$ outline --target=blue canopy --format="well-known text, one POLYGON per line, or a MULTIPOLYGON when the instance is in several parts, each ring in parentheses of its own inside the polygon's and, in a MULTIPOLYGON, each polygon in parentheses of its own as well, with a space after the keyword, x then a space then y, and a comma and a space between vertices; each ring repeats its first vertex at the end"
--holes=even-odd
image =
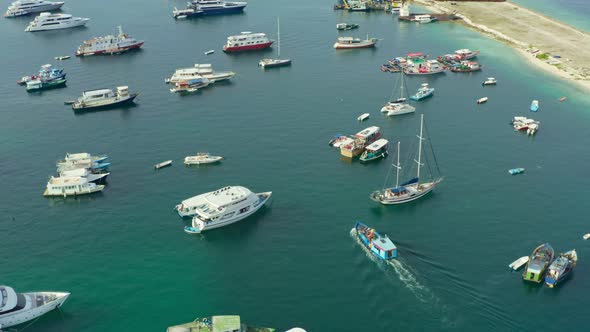
POLYGON ((399 187, 401 187, 413 184, 418 182, 419 179, 417 178, 418 177, 414 178, 410 180, 405 183, 404 183, 399 187))
POLYGON ((408 190, 405 187, 401 186, 399 187, 392 188, 389 190, 393 193, 402 193, 408 190))

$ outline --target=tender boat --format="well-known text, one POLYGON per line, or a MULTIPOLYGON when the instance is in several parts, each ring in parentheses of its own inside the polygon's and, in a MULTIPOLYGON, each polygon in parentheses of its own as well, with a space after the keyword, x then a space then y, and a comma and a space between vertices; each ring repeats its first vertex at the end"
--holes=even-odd
POLYGON ((200 89, 206 87, 212 82, 206 78, 202 77, 200 78, 196 78, 190 79, 186 81, 182 81, 175 83, 174 87, 170 89, 170 92, 175 93, 190 93, 198 91, 200 89))
POLYGON ((342 23, 338 23, 336 26, 337 30, 343 31, 355 29, 359 27, 359 25, 357 24, 342 23))
POLYGON ((361 122, 369 118, 370 116, 370 114, 368 113, 364 113, 362 114, 358 117, 357 118, 358 121, 361 122))
POLYGON ((366 249, 367 249, 378 258, 382 260, 388 260, 392 259, 397 258, 398 254, 397 252, 397 248, 393 242, 385 235, 381 235, 372 228, 359 221, 357 221, 355 225, 355 232, 357 237, 366 249))
POLYGON ((209 55, 214 53, 216 51, 212 50, 209 50, 203 53, 206 55, 209 55))
POLYGON ((29 92, 44 90, 52 89, 55 88, 64 87, 67 81, 64 77, 59 79, 45 81, 41 79, 37 79, 26 82, 26 91, 29 92))
POLYGON ((380 128, 376 126, 371 126, 359 132, 354 135, 354 139, 351 143, 340 145, 340 149, 341 155, 345 157, 352 158, 357 156, 361 154, 366 146, 378 140, 381 136, 380 128))
POLYGON ((98 37, 84 41, 82 45, 77 48, 76 55, 77 56, 106 55, 120 54, 128 51, 141 48, 144 44, 144 40, 137 40, 134 38, 123 32, 122 27, 118 26, 118 35, 109 35, 98 37))
POLYGON ((522 257, 521 257, 510 264, 509 263, 509 267, 512 271, 516 271, 530 260, 528 256, 524 256, 522 257))
POLYGON ((367 35, 367 39, 362 40, 359 38, 347 37, 339 37, 333 47, 336 49, 348 49, 367 48, 371 48, 375 46, 378 40, 377 38, 369 38, 367 35))
POLYGON ((0 285, 0 327, 5 329, 34 320, 43 315, 55 309, 59 309, 71 294, 67 292, 40 292, 18 293, 12 288, 8 286, 0 285))
POLYGON ((188 3, 186 9, 179 10, 174 7, 173 14, 173 18, 180 19, 212 15, 234 14, 242 13, 248 2, 232 2, 220 0, 194 0, 188 3))
POLYGON ((483 97, 479 99, 475 102, 478 104, 482 104, 487 102, 488 101, 488 97, 483 97))
POLYGON ((115 107, 133 102, 138 95, 137 93, 129 93, 127 86, 120 86, 116 88, 116 92, 110 89, 104 89, 85 91, 82 95, 76 102, 72 104, 72 109, 76 111, 80 111, 111 108, 115 107))
POLYGON ((211 83, 230 79, 236 74, 232 71, 216 71, 213 69, 211 64, 194 64, 193 67, 177 69, 169 79, 165 79, 165 83, 174 83, 187 82, 191 80, 205 78, 211 83))
MULTIPOLYGON (((401 184, 399 182, 401 166, 400 161, 400 144, 398 141, 397 158, 397 163, 390 166, 396 169, 396 181, 395 186, 389 188, 385 187, 383 189, 372 192, 370 196, 371 200, 385 205, 406 203, 421 198, 433 190, 443 179, 440 175, 436 175, 431 174, 431 179, 428 181, 421 182, 421 169, 425 164, 422 159, 422 147, 424 139, 423 113, 421 116, 417 157, 414 161, 417 163, 417 172, 416 177, 409 180, 401 184)), ((435 166, 434 170, 439 171, 436 161, 436 157, 434 157, 435 166)), ((427 169, 432 170, 429 166, 427 169)), ((389 173, 386 178, 389 178, 389 173)))
POLYGON ((560 254, 553 262, 549 267, 548 271, 545 277, 545 283, 548 287, 552 288, 556 286, 560 283, 566 280, 571 274, 573 270, 577 263, 578 258, 575 249, 564 253, 560 254))
POLYGON ((495 78, 491 77, 488 78, 482 82, 482 84, 483 86, 488 85, 495 85, 497 84, 497 80, 495 78))
POLYGON ((55 59, 56 60, 60 61, 70 59, 70 56, 56 56, 55 59))
POLYGON ((387 113, 387 116, 392 116, 404 114, 411 113, 415 112, 415 107, 411 105, 407 102, 407 98, 404 96, 406 92, 404 88, 405 79, 404 72, 400 72, 400 97, 394 100, 389 101, 386 105, 381 108, 381 113, 387 113))
POLYGON ((200 153, 199 153, 195 156, 189 156, 185 157, 184 162, 184 164, 188 165, 192 165, 209 164, 218 162, 224 159, 220 156, 213 156, 208 153, 204 153, 202 152, 200 153))
POLYGON ((537 112, 539 108, 539 101, 537 100, 533 100, 531 103, 530 107, 530 111, 535 112, 537 112))
POLYGON ((254 327, 241 323, 240 316, 234 315, 236 316, 215 316, 202 318, 198 318, 188 323, 168 327, 166 332, 230 332, 228 331, 237 332, 275 332, 275 328, 260 328, 254 327))
POLYGON ((479 55, 480 51, 472 51, 468 49, 462 49, 454 51, 456 52, 454 53, 459 56, 464 60, 468 60, 476 57, 479 55))
POLYGON ((106 155, 92 155, 86 152, 82 152, 80 153, 67 153, 63 160, 59 160, 56 164, 58 168, 62 165, 69 163, 85 162, 90 161, 96 163, 104 163, 108 161, 109 157, 106 155))
POLYGON ((515 168, 508 170, 508 173, 512 175, 514 175, 524 173, 525 169, 526 168, 515 168))
POLYGON ((542 282, 547 269, 553 260, 554 258, 554 250, 547 242, 535 248, 530 257, 523 274, 523 280, 530 281, 538 283, 542 282))
POLYGON ((7 17, 14 17, 27 15, 32 13, 43 12, 47 12, 60 9, 63 6, 64 2, 53 2, 41 0, 17 0, 12 3, 8 8, 4 16, 7 17))
POLYGON ((410 96, 410 99, 417 101, 433 96, 435 89, 429 87, 428 83, 423 83, 415 95, 410 96))
POLYGON ((229 36, 226 43, 223 47, 223 52, 234 52, 247 51, 260 50, 268 48, 273 44, 273 41, 271 40, 263 33, 241 32, 240 35, 229 36))
POLYGON ((88 181, 88 179, 80 176, 66 176, 54 177, 52 176, 47 184, 46 190, 44 191, 43 196, 49 197, 50 196, 73 196, 96 193, 102 191, 105 186, 96 184, 88 181))
POLYGON ((155 165, 154 164, 154 168, 157 170, 168 166, 171 166, 173 161, 171 160, 169 160, 162 162, 155 165))
POLYGON ((31 32, 62 29, 78 27, 83 26, 89 21, 89 18, 74 17, 68 14, 52 14, 48 12, 43 12, 33 20, 29 24, 25 30, 27 32, 31 32))
POLYGON ((360 159, 361 162, 366 162, 374 160, 381 158, 385 158, 388 152, 388 140, 382 138, 367 146, 361 156, 360 159))
POLYGON ((280 54, 280 29, 279 20, 277 17, 277 58, 271 59, 273 58, 267 58, 260 60, 259 65, 263 68, 270 68, 286 66, 290 66, 291 64, 291 59, 281 59, 280 54))

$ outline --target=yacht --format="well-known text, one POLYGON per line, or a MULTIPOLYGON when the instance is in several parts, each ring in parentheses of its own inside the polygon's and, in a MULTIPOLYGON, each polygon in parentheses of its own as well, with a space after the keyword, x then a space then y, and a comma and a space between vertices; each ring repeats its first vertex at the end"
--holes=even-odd
POLYGON ((229 14, 242 13, 248 2, 231 2, 220 0, 194 0, 188 3, 186 9, 179 10, 175 8, 173 12, 173 17, 178 18, 195 17, 207 15, 218 15, 229 14))
POLYGON ((54 309, 61 307, 71 293, 65 292, 42 292, 18 293, 11 287, 0 285, 0 328, 6 328, 21 324, 35 319, 54 309))
POLYGON ((185 81, 188 81, 192 79, 205 78, 211 83, 224 80, 228 80, 236 74, 232 71, 222 71, 220 72, 214 71, 211 64, 195 64, 193 67, 177 69, 174 73, 170 78, 165 80, 166 83, 177 83, 185 81))
POLYGON ((194 156, 189 156, 185 157, 184 162, 185 165, 194 165, 209 164, 216 163, 224 159, 220 156, 213 156, 206 152, 201 152, 194 156))
POLYGON ((133 102, 138 95, 137 93, 129 93, 127 86, 120 86, 116 88, 116 92, 110 89, 103 89, 87 91, 83 92, 82 96, 75 102, 72 105, 73 110, 78 111, 82 111, 92 109, 114 107, 133 102))
POLYGON ((124 33, 120 25, 118 28, 118 35, 109 35, 98 37, 84 41, 82 45, 77 48, 76 56, 86 56, 103 54, 119 54, 130 50, 142 48, 144 40, 137 40, 124 33))
POLYGON ((336 43, 332 46, 336 49, 347 49, 366 48, 370 48, 374 47, 378 40, 377 38, 371 38, 367 37, 364 41, 359 38, 347 37, 339 37, 336 43))
POLYGON ((64 29, 76 27, 83 26, 89 21, 89 18, 74 17, 68 14, 52 14, 48 12, 43 12, 38 16, 34 20, 30 22, 25 31, 29 32, 64 29))
POLYGON ((223 50, 225 52, 233 52, 265 49, 271 46, 273 42, 263 33, 241 32, 241 35, 229 36, 227 39, 226 45, 224 45, 223 50))
POLYGON ((8 8, 4 16, 7 17, 14 17, 27 15, 33 13, 50 11, 59 9, 63 6, 64 2, 53 2, 41 0, 17 0, 12 3, 8 8))
POLYGON ((247 188, 240 186, 228 186, 217 190, 206 193, 184 200, 181 204, 177 205, 176 209, 181 216, 194 216, 192 220, 192 227, 186 227, 184 230, 190 233, 200 233, 203 231, 228 225, 239 221, 253 214, 265 204, 271 196, 273 192, 253 193, 247 188))
POLYGON ((47 197, 52 196, 74 196, 93 193, 102 191, 105 186, 89 182, 87 178, 78 176, 66 176, 54 177, 52 176, 47 184, 46 190, 44 191, 43 195, 47 197))

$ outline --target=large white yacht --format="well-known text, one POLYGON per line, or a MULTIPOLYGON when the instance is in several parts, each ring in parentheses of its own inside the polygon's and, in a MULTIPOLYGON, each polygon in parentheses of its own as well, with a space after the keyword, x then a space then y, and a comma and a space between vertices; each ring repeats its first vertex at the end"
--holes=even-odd
POLYGON ((74 196, 93 193, 102 191, 105 186, 103 185, 98 185, 92 182, 89 182, 89 178, 78 176, 66 176, 54 177, 52 176, 47 184, 46 189, 43 194, 45 196, 74 196))
POLYGON ((34 20, 30 22, 25 31, 30 32, 63 29, 76 27, 83 26, 89 21, 89 18, 74 17, 68 14, 52 14, 47 12, 43 12, 38 16, 34 20))
POLYGON ((181 201, 183 202, 175 207, 181 217, 194 216, 192 223, 192 227, 186 227, 184 230, 190 233, 199 233, 205 230, 221 227, 234 223, 243 219, 254 213, 264 205, 272 195, 272 192, 254 193, 247 188, 240 186, 228 186, 217 190, 203 194, 181 201))
POLYGON ((168 83, 177 83, 192 80, 192 79, 205 78, 212 83, 223 80, 228 80, 236 74, 231 71, 224 71, 220 72, 214 71, 211 64, 195 64, 193 67, 177 69, 174 73, 171 78, 165 80, 168 83))
POLYGON ((39 317, 50 311, 60 307, 66 300, 71 293, 65 292, 45 292, 23 293, 18 293, 11 287, 0 285, 0 328, 6 328, 24 323, 30 321, 39 317))
POLYGON ((53 2, 41 0, 17 0, 12 3, 8 8, 4 16, 7 17, 14 17, 27 15, 32 13, 49 11, 54 10, 60 9, 65 2, 53 2))

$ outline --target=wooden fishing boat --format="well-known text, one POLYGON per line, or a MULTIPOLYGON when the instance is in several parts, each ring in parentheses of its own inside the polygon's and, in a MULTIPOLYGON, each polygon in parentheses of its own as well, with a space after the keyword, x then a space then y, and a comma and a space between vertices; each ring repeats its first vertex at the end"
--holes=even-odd
POLYGON ((392 259, 397 258, 398 254, 397 252, 397 248, 393 242, 385 235, 381 235, 372 228, 359 221, 357 221, 354 228, 356 232, 357 237, 365 248, 367 249, 378 258, 382 260, 388 260, 392 259))
POLYGON ((360 159, 361 162, 366 162, 378 159, 383 158, 387 155, 388 151, 388 140, 381 138, 367 146, 361 156, 360 159))
POLYGON ((547 243, 538 246, 534 250, 529 258, 529 260, 523 273, 523 280, 530 281, 538 283, 542 282, 547 269, 553 260, 554 258, 554 251, 552 247, 547 243))
POLYGON ((577 263, 578 258, 575 249, 561 254, 560 254, 550 266, 549 265, 548 271, 545 277, 545 283, 550 289, 556 286, 560 283, 564 281, 572 274, 573 270, 577 263))

